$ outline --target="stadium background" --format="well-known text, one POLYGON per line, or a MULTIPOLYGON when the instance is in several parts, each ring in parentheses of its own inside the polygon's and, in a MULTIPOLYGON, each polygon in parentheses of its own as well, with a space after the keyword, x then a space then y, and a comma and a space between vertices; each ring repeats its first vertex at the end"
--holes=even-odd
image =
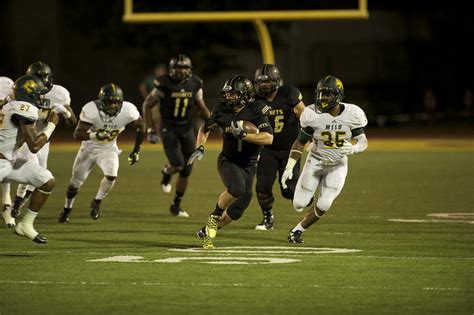
MULTIPOLYGON (((370 18, 366 20, 338 20, 267 22, 275 51, 275 58, 286 83, 296 86, 302 91, 306 105, 312 103, 315 84, 322 75, 332 74, 341 78, 345 84, 347 101, 359 104, 367 113, 372 126, 424 126, 431 116, 418 115, 427 111, 441 119, 436 125, 450 122, 458 128, 472 121, 472 51, 466 48, 466 39, 472 37, 473 21, 469 12, 449 2, 406 1, 368 1, 370 18), (431 89, 436 99, 436 108, 431 108, 424 94, 431 89)), ((128 24, 121 22, 125 3, 116 0, 94 1, 27 0, 23 1, 1 1, 0 8, 3 16, 0 22, 0 74, 15 78, 23 74, 27 66, 33 61, 42 60, 51 65, 55 76, 55 82, 68 88, 71 92, 73 108, 77 114, 84 103, 96 97, 99 86, 112 81, 123 87, 127 99, 141 107, 142 98, 138 90, 138 84, 158 62, 167 63, 172 56, 181 52, 191 56, 195 67, 194 72, 204 79, 207 104, 212 108, 217 101, 219 88, 227 78, 236 73, 252 76, 262 59, 257 35, 251 23, 202 23, 128 24)), ((176 11, 180 12, 267 9, 336 9, 357 7, 357 1, 298 1, 292 4, 285 1, 262 1, 252 4, 229 1, 135 1, 135 11, 176 11)))

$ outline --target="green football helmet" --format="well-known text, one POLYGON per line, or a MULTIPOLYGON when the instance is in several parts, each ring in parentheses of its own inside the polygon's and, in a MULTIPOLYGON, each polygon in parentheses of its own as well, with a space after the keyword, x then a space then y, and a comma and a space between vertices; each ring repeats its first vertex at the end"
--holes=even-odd
POLYGON ((100 102, 98 102, 98 106, 99 110, 111 117, 116 116, 121 110, 124 99, 123 91, 119 86, 113 83, 109 83, 101 87, 99 93, 99 98, 100 102))
POLYGON ((48 90, 43 83, 38 77, 30 75, 24 75, 16 80, 12 88, 13 92, 13 99, 19 101, 24 101, 32 104, 37 107, 42 108, 49 108, 49 100, 44 98, 44 94, 48 92, 48 90))
POLYGON ((333 76, 329 75, 321 79, 318 83, 315 92, 315 104, 318 109, 323 112, 327 112, 336 106, 343 100, 344 96, 344 88, 341 80, 333 76))

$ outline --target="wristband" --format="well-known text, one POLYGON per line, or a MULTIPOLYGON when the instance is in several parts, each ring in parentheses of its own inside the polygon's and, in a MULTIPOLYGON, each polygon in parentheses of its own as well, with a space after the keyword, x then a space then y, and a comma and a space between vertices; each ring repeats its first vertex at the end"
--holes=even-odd
POLYGON ((292 158, 289 158, 286 165, 285 169, 293 169, 297 162, 298 161, 292 158))
POLYGON ((66 110, 66 111, 62 113, 65 118, 68 119, 72 116, 71 112, 68 110, 66 110))
POLYGON ((89 135, 89 139, 92 140, 97 139, 97 132, 90 132, 89 135))
POLYGON ((54 123, 50 122, 49 121, 47 125, 44 129, 42 133, 46 135, 47 139, 49 139, 51 135, 54 131, 56 126, 54 123))

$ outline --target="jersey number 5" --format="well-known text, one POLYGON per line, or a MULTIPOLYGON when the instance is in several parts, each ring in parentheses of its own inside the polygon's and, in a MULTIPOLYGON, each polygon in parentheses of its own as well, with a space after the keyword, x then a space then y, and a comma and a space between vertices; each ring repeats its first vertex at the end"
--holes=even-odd
POLYGON ((273 132, 275 133, 279 133, 283 130, 284 126, 284 121, 283 123, 284 116, 282 115, 277 115, 276 117, 275 115, 274 128, 273 132))

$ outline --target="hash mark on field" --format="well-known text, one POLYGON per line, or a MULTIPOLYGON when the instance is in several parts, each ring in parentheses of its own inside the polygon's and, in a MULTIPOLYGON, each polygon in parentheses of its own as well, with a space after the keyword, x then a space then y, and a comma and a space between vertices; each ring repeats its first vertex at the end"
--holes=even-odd
MULTIPOLYGON (((46 281, 24 280, 0 280, 0 285, 7 285, 11 284, 22 285, 61 285, 84 286, 141 286, 180 287, 231 287, 266 288, 279 288, 287 290, 293 288, 297 289, 306 288, 319 288, 334 289, 357 290, 411 290, 416 288, 392 286, 337 286, 297 283, 299 284, 283 283, 284 284, 276 283, 210 283, 178 282, 108 282, 66 281, 46 281)), ((474 292, 474 288, 442 287, 423 287, 418 290, 427 291, 449 291, 470 292, 474 292)))

